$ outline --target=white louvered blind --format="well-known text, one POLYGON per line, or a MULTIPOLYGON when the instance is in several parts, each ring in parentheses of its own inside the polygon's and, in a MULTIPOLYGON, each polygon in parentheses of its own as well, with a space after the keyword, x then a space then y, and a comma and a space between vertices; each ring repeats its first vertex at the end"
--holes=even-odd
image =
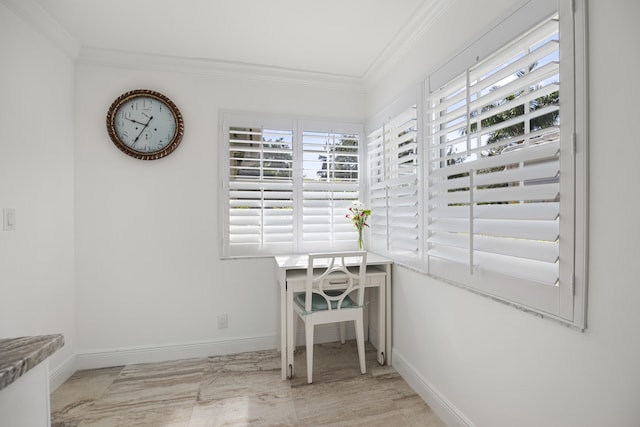
POLYGON ((228 246, 230 255, 246 255, 293 251, 294 230, 293 175, 293 131, 244 127, 229 127, 229 154, 228 199, 229 213, 228 246))
POLYGON ((416 265, 420 255, 420 229, 418 175, 419 158, 417 136, 417 112, 415 104, 389 120, 368 135, 369 201, 371 205, 371 249, 386 254, 399 261, 416 265))
POLYGON ((360 192, 360 146, 362 124, 303 119, 283 116, 227 112, 222 114, 221 135, 225 142, 220 148, 221 186, 220 212, 222 216, 221 227, 221 250, 224 257, 241 257, 330 250, 347 250, 357 248, 357 231, 345 216, 353 201, 358 200, 360 192))
POLYGON ((560 159, 561 145, 560 130, 560 112, 559 33, 558 18, 554 16, 525 34, 513 43, 469 69, 462 75, 440 88, 434 88, 429 96, 426 120, 429 124, 428 143, 429 182, 427 199, 428 221, 427 257, 431 274, 459 282, 495 296, 551 313, 558 313, 558 288, 561 276, 559 257, 561 241, 560 234, 560 180, 566 178, 561 174, 560 159))
POLYGON ((302 131, 302 151, 303 155, 302 168, 302 246, 305 250, 352 249, 357 239, 357 232, 345 216, 353 201, 358 200, 360 176, 359 159, 359 135, 346 133, 302 131))

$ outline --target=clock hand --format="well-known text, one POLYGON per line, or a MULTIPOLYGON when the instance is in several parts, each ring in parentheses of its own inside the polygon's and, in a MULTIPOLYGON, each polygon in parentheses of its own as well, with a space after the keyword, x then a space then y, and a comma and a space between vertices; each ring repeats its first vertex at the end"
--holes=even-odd
POLYGON ((138 135, 134 140, 132 145, 134 145, 139 139, 141 135, 148 126, 151 121, 153 118, 153 116, 151 116, 147 122, 143 127, 138 135))
POLYGON ((140 122, 139 121, 127 118, 125 118, 125 119, 134 123, 135 123, 139 124, 144 125, 144 123, 140 122))

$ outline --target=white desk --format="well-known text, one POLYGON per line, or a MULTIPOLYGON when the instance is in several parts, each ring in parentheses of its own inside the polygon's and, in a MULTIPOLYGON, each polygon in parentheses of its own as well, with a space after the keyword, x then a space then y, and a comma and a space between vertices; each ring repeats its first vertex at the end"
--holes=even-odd
MULTIPOLYGON (((301 292, 305 290, 305 276, 308 260, 307 253, 275 256, 277 267, 277 278, 280 289, 281 299, 280 303, 281 313, 280 324, 281 328, 280 335, 282 380, 290 378, 293 371, 294 360, 293 355, 295 347, 294 326, 293 300, 294 292, 301 292)), ((377 359, 380 364, 391 365, 391 337, 392 333, 391 324, 391 260, 372 253, 367 253, 367 277, 365 286, 378 288, 379 292, 379 314, 377 359)))

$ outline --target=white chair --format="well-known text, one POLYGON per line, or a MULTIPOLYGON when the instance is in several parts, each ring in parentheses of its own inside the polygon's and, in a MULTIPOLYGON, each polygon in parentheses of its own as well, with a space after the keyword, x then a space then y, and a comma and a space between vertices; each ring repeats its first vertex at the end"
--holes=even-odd
POLYGON ((313 364, 314 325, 340 322, 341 329, 341 341, 344 342, 344 326, 341 322, 354 321, 361 373, 366 373, 364 341, 364 302, 366 266, 366 252, 359 251, 355 252, 314 253, 309 255, 306 277, 306 291, 295 295, 293 307, 295 312, 305 324, 307 368, 307 382, 312 384, 313 364))

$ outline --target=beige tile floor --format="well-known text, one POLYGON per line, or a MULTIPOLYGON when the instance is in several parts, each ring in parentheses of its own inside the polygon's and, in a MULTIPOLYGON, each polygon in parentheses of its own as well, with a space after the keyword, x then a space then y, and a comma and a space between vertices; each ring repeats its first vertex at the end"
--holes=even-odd
POLYGON ((280 356, 278 351, 265 351, 223 356, 80 371, 76 373, 51 395, 52 427, 109 426, 191 427, 211 426, 406 426, 445 427, 445 425, 423 401, 391 367, 378 367, 373 347, 367 346, 367 374, 360 375, 355 341, 344 344, 334 343, 316 345, 314 349, 314 384, 306 384, 305 353, 300 347, 296 353, 296 375, 289 382, 280 379, 280 356))

